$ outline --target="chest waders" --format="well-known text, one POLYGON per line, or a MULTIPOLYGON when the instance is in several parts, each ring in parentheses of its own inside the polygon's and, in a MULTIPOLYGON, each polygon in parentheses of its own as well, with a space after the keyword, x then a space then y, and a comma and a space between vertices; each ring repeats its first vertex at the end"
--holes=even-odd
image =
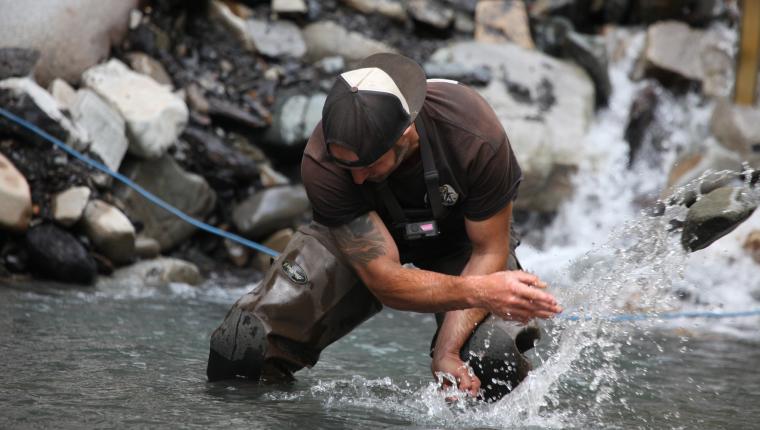
MULTIPOLYGON (((284 251, 276 258, 259 284, 234 304, 219 327, 211 335, 207 377, 211 381, 241 377, 257 381, 293 380, 292 374, 298 370, 315 365, 322 350, 379 311, 383 307, 361 281, 341 254, 329 229, 316 222, 298 229, 284 251)), ((539 329, 488 315, 475 329, 460 352, 461 359, 468 363, 481 382, 484 401, 495 401, 507 394, 524 379, 531 366, 522 353, 531 348, 540 336, 539 329)), ((420 139, 421 154, 432 218, 421 223, 411 223, 386 184, 380 184, 375 190, 393 220, 393 228, 409 231, 408 225, 426 225, 447 215, 439 194, 438 174, 422 122, 418 116, 416 124, 420 139)), ((442 259, 437 271, 458 276, 469 258, 469 252, 461 252, 449 259, 442 259)), ((521 267, 513 254, 519 241, 512 233, 508 269, 515 270, 521 267)), ((437 315, 439 326, 442 318, 437 315)))

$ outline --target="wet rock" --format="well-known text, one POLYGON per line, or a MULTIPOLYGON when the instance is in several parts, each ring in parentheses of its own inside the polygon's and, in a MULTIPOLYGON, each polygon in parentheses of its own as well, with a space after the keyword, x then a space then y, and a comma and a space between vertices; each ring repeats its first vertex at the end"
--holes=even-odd
POLYGON ((0 153, 0 203, 0 228, 3 229, 23 232, 27 229, 32 216, 32 204, 30 188, 25 178, 16 168, 10 160, 0 153))
POLYGON ((273 58, 286 57, 301 58, 306 52, 306 44, 299 28, 293 23, 286 21, 278 21, 256 20, 255 19, 246 21, 248 36, 259 53, 273 58))
POLYGON ((61 79, 54 79, 48 87, 48 91, 58 103, 62 109, 69 110, 75 101, 77 91, 69 84, 65 81, 61 79))
POLYGON ((654 77, 667 86, 679 90, 693 83, 700 85, 704 94, 715 97, 725 97, 729 95, 732 85, 731 72, 734 62, 731 53, 731 44, 730 35, 719 29, 708 31, 691 29, 684 23, 669 21, 654 24, 648 28, 645 48, 633 73, 633 78, 638 79, 644 76, 654 77))
POLYGON ((211 18, 222 24, 226 29, 232 33, 239 42, 248 50, 255 50, 255 46, 249 35, 248 28, 245 19, 242 18, 234 13, 229 6, 221 1, 215 0, 211 2, 209 14, 211 18))
POLYGON ((237 267, 244 267, 248 262, 249 256, 250 258, 250 253, 248 248, 238 243, 228 239, 224 239, 224 245, 226 252, 227 250, 227 255, 230 261, 237 267))
POLYGON ((608 65, 605 39, 601 36, 588 36, 575 32, 571 32, 566 35, 563 51, 565 57, 570 58, 583 68, 589 75, 594 83, 597 107, 606 106, 611 95, 612 89, 608 71, 608 65))
POLYGON ((375 53, 388 52, 397 52, 396 50, 381 42, 366 37, 356 32, 350 32, 333 21, 322 21, 306 26, 303 30, 303 35, 307 48, 307 56, 311 62, 327 57, 339 55, 349 61, 357 61, 375 53))
MULTIPOLYGON (((0 106, 41 128, 51 135, 81 151, 86 149, 89 139, 86 132, 74 123, 60 111, 58 102, 46 91, 30 78, 10 78, 0 82, 0 106)), ((1 118, 0 123, 5 122, 1 118)), ((18 129, 15 125, 12 129, 18 129)))
POLYGON ((212 97, 208 99, 208 107, 207 114, 216 119, 224 121, 228 121, 250 128, 262 128, 267 127, 269 123, 266 118, 253 114, 222 99, 212 97))
POLYGON ((137 235, 135 242, 135 252, 137 256, 141 259, 152 259, 158 257, 160 254, 160 244, 153 238, 142 235, 137 235))
POLYGON ((8 47, 0 47, 0 81, 12 77, 28 77, 32 76, 35 67, 39 59, 40 55, 39 51, 31 49, 8 47))
POLYGON ((173 87, 172 79, 166 71, 162 64, 157 60, 142 52, 131 52, 126 55, 126 57, 132 70, 134 71, 150 77, 158 83, 169 87, 173 87))
POLYGON ((735 105, 724 99, 720 99, 716 105, 711 118, 710 127, 713 134, 723 146, 737 153, 745 160, 754 162, 755 167, 760 167, 760 108, 735 105))
POLYGON ((508 0, 500 1, 482 1, 477 4, 475 15, 475 40, 479 42, 499 43, 504 42, 511 42, 527 49, 534 49, 535 46, 531 36, 525 4, 521 1, 508 0))
POLYGON ((262 164, 259 169, 260 169, 260 177, 261 183, 264 188, 268 188, 278 186, 286 185, 290 185, 290 180, 286 176, 281 173, 276 171, 272 167, 267 164, 262 164))
POLYGON ((468 64, 454 63, 433 63, 429 62, 424 64, 424 70, 428 79, 437 79, 435 78, 454 80, 469 85, 480 86, 484 86, 488 84, 492 77, 491 71, 488 67, 482 66, 473 66, 468 64))
POLYGON ((138 156, 151 159, 159 158, 171 147, 187 123, 189 114, 184 101, 172 93, 165 87, 148 77, 129 70, 125 65, 116 59, 112 59, 107 63, 91 68, 84 73, 83 80, 86 85, 117 109, 126 122, 129 145, 129 152, 138 156))
POLYGON ((130 11, 137 6, 137 0, 72 0, 68 1, 50 0, 42 0, 33 2, 4 2, 0 16, 0 39, 3 45, 35 49, 40 52, 40 59, 34 74, 38 82, 45 86, 55 78, 59 77, 75 84, 83 71, 107 57, 111 45, 117 44, 126 32, 130 11))
POLYGON ((305 14, 309 12, 309 8, 304 0, 272 0, 271 7, 273 13, 281 13, 286 14, 290 13, 305 14))
POLYGON ((53 219, 58 223, 66 227, 70 227, 80 220, 89 201, 91 191, 88 187, 81 186, 70 188, 54 196, 52 205, 53 215, 53 219))
POLYGON ((72 117, 80 126, 88 132, 90 142, 90 151, 98 155, 104 163, 114 172, 118 171, 129 145, 126 135, 126 124, 121 115, 95 93, 86 89, 79 90, 70 109, 72 117))
POLYGON ((741 164, 742 160, 738 155, 717 144, 714 140, 708 140, 703 147, 697 148, 692 151, 686 152, 680 155, 671 168, 668 176, 667 183, 668 188, 680 187, 688 183, 701 176, 709 170, 718 172, 727 170, 737 172, 742 171, 741 164))
POLYGON ((646 134, 655 117, 656 110, 659 102, 659 95, 656 86, 650 84, 640 90, 635 96, 630 109, 628 120, 624 134, 625 139, 629 145, 629 166, 632 164, 644 141, 646 134))
POLYGON ((299 147, 307 141, 314 129, 321 119, 322 108, 326 99, 326 94, 318 93, 310 96, 301 95, 283 96, 275 106, 273 123, 265 135, 265 140, 270 143, 282 147, 299 147))
POLYGON ((93 200, 86 205, 82 220, 84 229, 91 242, 98 251, 116 264, 125 264, 133 260, 135 256, 135 244, 136 232, 129 219, 119 209, 100 200, 93 200))
POLYGON ((233 219, 237 230, 247 237, 258 238, 265 236, 283 228, 292 226, 294 220, 308 210, 310 206, 303 185, 271 188, 259 191, 238 205, 233 210, 233 219))
POLYGON ((729 233, 750 216, 757 207, 757 203, 752 202, 743 192, 742 188, 723 187, 715 190, 704 196, 690 207, 686 217, 681 241, 684 248, 690 251, 695 251, 705 248, 715 241, 729 233))
POLYGON ((446 30, 451 27, 454 19, 454 11, 435 0, 408 0, 407 5, 407 10, 410 16, 417 22, 431 27, 438 30, 446 30))
POLYGON ((84 247, 74 236, 52 224, 41 224, 29 229, 26 235, 26 244, 28 255, 28 266, 34 275, 59 281, 71 283, 90 284, 94 281, 96 274, 96 263, 84 247))
MULTIPOLYGON (((284 251, 294 234, 294 230, 290 228, 286 228, 278 231, 273 234, 263 242, 263 245, 275 251, 280 252, 284 251)), ((262 253, 256 253, 253 266, 258 270, 265 271, 269 268, 272 260, 272 256, 262 253)))
POLYGON ((207 172, 205 176, 212 184, 219 185, 223 184, 228 186, 232 185, 249 183, 259 177, 259 167, 256 161, 246 154, 227 144, 215 135, 206 132, 198 128, 190 127, 183 134, 183 138, 188 141, 191 145, 197 165, 195 166, 197 171, 207 172))
POLYGON ((583 148, 577 144, 582 141, 593 117, 594 105, 594 86, 584 71, 575 65, 555 59, 537 51, 526 50, 513 44, 490 44, 471 42, 462 42, 437 51, 430 59, 435 62, 452 62, 489 67, 493 74, 491 82, 479 91, 491 105, 502 122, 516 153, 520 154, 520 161, 525 179, 521 186, 521 197, 517 202, 518 209, 542 212, 555 212, 559 206, 572 192, 571 177, 584 157, 583 148))
POLYGON ((760 230, 753 230, 747 237, 743 245, 743 249, 747 251, 758 264, 760 264, 760 230))
POLYGON ((109 277, 100 277, 97 281, 97 288, 116 288, 133 287, 160 288, 165 287, 172 283, 181 283, 191 285, 199 285, 203 279, 197 267, 193 263, 174 258, 162 257, 156 259, 141 261, 117 270, 109 277))
MULTIPOLYGON (((216 195, 205 180, 201 176, 183 171, 168 154, 159 159, 146 161, 130 160, 122 167, 122 173, 144 188, 180 210, 197 219, 202 219, 212 211, 216 202, 216 195)), ((118 184, 115 191, 116 196, 123 202, 125 211, 132 220, 142 223, 144 227, 141 233, 157 240, 161 245, 161 251, 167 251, 194 234, 195 228, 161 208, 149 202, 130 188, 118 184)))
POLYGON ((342 0, 342 3, 365 14, 370 14, 377 13, 402 22, 406 21, 408 18, 407 13, 402 2, 391 0, 342 0))

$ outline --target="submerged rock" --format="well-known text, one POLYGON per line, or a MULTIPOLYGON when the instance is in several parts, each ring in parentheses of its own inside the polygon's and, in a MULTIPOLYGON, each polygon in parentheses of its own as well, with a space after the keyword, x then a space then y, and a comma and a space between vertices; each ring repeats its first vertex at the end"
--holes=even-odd
POLYGON ((129 286, 156 288, 166 287, 171 283, 182 283, 192 285, 197 285, 204 281, 198 269, 194 264, 176 258, 162 257, 153 260, 141 261, 126 267, 117 270, 109 277, 99 277, 97 281, 97 288, 111 287, 122 288, 129 286))
POLYGON ((750 200, 744 193, 742 188, 725 187, 716 189, 704 196, 690 207, 686 217, 681 240, 683 247, 690 251, 695 251, 705 248, 715 241, 729 233, 750 216, 757 207, 757 203, 750 200))
POLYGON ((52 209, 53 213, 53 219, 58 223, 66 227, 70 227, 80 220, 89 201, 91 193, 90 188, 82 186, 70 188, 56 195, 53 199, 52 209))
POLYGON ((300 216, 309 209, 310 205, 305 190, 301 185, 270 188, 256 193, 235 207, 233 211, 233 219, 237 230, 247 237, 258 238, 271 234, 277 230, 292 226, 296 218, 300 216))
POLYGON ((97 250, 113 262, 117 264, 123 264, 131 262, 135 257, 135 229, 128 218, 117 208, 99 200, 93 200, 86 206, 83 216, 83 226, 88 237, 97 250))
POLYGON ((26 235, 26 242, 29 260, 28 266, 34 275, 59 281, 70 283, 90 284, 94 281, 97 271, 96 262, 83 246, 74 236, 52 224, 43 224, 30 228, 26 235))
POLYGON ((32 216, 32 204, 30 188, 24 176, 18 171, 10 160, 9 160, 0 152, 0 203, 0 228, 21 232, 26 231, 32 216))

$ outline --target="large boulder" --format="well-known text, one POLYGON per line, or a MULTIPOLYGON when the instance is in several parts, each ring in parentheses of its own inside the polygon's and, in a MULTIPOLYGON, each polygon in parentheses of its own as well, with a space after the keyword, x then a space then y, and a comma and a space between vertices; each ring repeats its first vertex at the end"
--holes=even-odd
POLYGON ((89 201, 91 193, 90 188, 83 186, 79 186, 70 188, 55 195, 52 202, 53 219, 58 223, 66 227, 70 227, 80 220, 89 201))
POLYGON ((105 202, 98 200, 93 200, 88 203, 85 209, 82 220, 84 229, 88 237, 98 251, 117 264, 123 264, 131 262, 135 256, 135 242, 136 234, 135 229, 128 218, 118 209, 105 202))
POLYGON ((725 97, 729 95, 733 84, 732 73, 734 62, 732 55, 732 43, 730 34, 720 29, 710 30, 699 30, 690 28, 687 24, 673 21, 655 23, 648 28, 645 47, 632 74, 634 78, 650 76, 660 80, 665 86, 680 87, 691 82, 699 84, 704 94, 715 97, 725 97))
POLYGON ((585 72, 576 65, 558 60, 536 51, 525 49, 513 44, 489 44, 473 42, 461 42, 440 50, 431 56, 431 61, 442 62, 452 62, 489 67, 494 75, 490 83, 479 91, 494 109, 500 119, 523 170, 524 178, 516 205, 517 209, 548 213, 555 212, 561 203, 571 195, 572 189, 570 179, 584 158, 582 142, 593 117, 594 105, 594 86, 585 72))
POLYGON ((714 190, 705 195, 690 207, 687 213, 681 239, 682 244, 687 250, 694 251, 705 248, 715 241, 729 233, 750 216, 757 207, 757 203, 747 196, 745 190, 740 187, 723 187, 714 190))
POLYGON ((27 250, 29 258, 28 265, 34 275, 64 282, 90 284, 94 281, 97 271, 96 262, 79 241, 69 233, 52 224, 41 224, 27 230, 26 239, 27 250))
POLYGON ((738 154, 744 161, 748 161, 756 168, 760 168, 760 108, 754 107, 734 105, 727 100, 721 99, 717 103, 712 115, 710 123, 711 131, 722 145, 738 154))
MULTIPOLYGON (((87 148, 89 137, 85 130, 73 122, 61 112, 59 103, 49 93, 30 78, 10 78, 0 82, 0 106, 35 125, 55 137, 81 151, 87 148)), ((0 125, 4 121, 0 119, 0 125)))
POLYGON ((77 92, 70 109, 72 117, 81 127, 87 131, 90 141, 90 151, 98 155, 107 167, 117 172, 128 149, 128 142, 125 129, 125 122, 119 113, 92 91, 84 89, 77 92))
MULTIPOLYGON (((131 160, 123 166, 122 173, 142 187, 182 211, 197 219, 202 219, 212 211, 216 203, 216 195, 203 177, 183 170, 168 154, 158 160, 131 160)), ((124 210, 133 221, 142 223, 143 227, 142 234, 155 239, 160 243, 162 251, 169 250, 191 236, 195 231, 195 227, 181 220, 164 209, 148 201, 131 188, 119 184, 114 192, 124 204, 124 210)))
POLYGON ((237 230, 247 237, 258 239, 281 229, 292 226, 295 220, 308 210, 310 206, 305 190, 302 185, 296 185, 271 188, 259 191, 233 208, 233 220, 237 230))
POLYGON ((19 2, 7 0, 0 5, 0 40, 3 46, 11 46, 35 49, 40 52, 40 59, 35 72, 36 79, 45 86, 57 76, 73 83, 77 83, 83 71, 107 57, 111 46, 117 44, 126 33, 130 11, 137 6, 138 0, 37 0, 33 2, 19 2))
POLYGON ((199 285, 203 280, 198 268, 193 264, 176 258, 163 257, 155 259, 137 262, 129 266, 118 269, 109 277, 98 277, 97 288, 106 288, 113 287, 123 289, 124 287, 155 288, 165 287, 172 283, 180 283, 192 285, 199 285))
POLYGON ((307 49, 307 56, 312 62, 324 58, 338 55, 349 61, 357 61, 375 53, 388 52, 397 52, 391 47, 381 42, 366 37, 356 32, 350 32, 333 21, 321 21, 309 25, 302 30, 307 49))
POLYGON ((175 142, 187 123, 189 112, 184 101, 169 90, 149 77, 132 71, 115 59, 87 70, 83 75, 83 80, 86 85, 117 109, 126 122, 130 153, 145 158, 153 159, 160 158, 175 142))
POLYGON ((32 216, 32 205, 30 189, 25 177, 19 172, 10 160, 9 160, 0 152, 0 203, 0 228, 16 231, 26 231, 32 216))

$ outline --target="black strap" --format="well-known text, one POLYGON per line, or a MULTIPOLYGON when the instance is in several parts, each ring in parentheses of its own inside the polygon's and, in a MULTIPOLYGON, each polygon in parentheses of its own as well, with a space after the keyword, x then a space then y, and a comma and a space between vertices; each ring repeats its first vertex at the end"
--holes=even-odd
POLYGON ((443 218, 445 209, 443 207, 440 196, 439 185, 439 175, 435 165, 434 158, 421 116, 418 116, 415 121, 415 125, 419 136, 420 148, 424 172, 424 178, 426 185, 428 197, 433 214, 435 220, 439 220, 443 218))
POLYGON ((408 221, 408 220, 404 212, 385 180, 380 183, 376 184, 374 188, 380 197, 393 221, 397 225, 408 221))

